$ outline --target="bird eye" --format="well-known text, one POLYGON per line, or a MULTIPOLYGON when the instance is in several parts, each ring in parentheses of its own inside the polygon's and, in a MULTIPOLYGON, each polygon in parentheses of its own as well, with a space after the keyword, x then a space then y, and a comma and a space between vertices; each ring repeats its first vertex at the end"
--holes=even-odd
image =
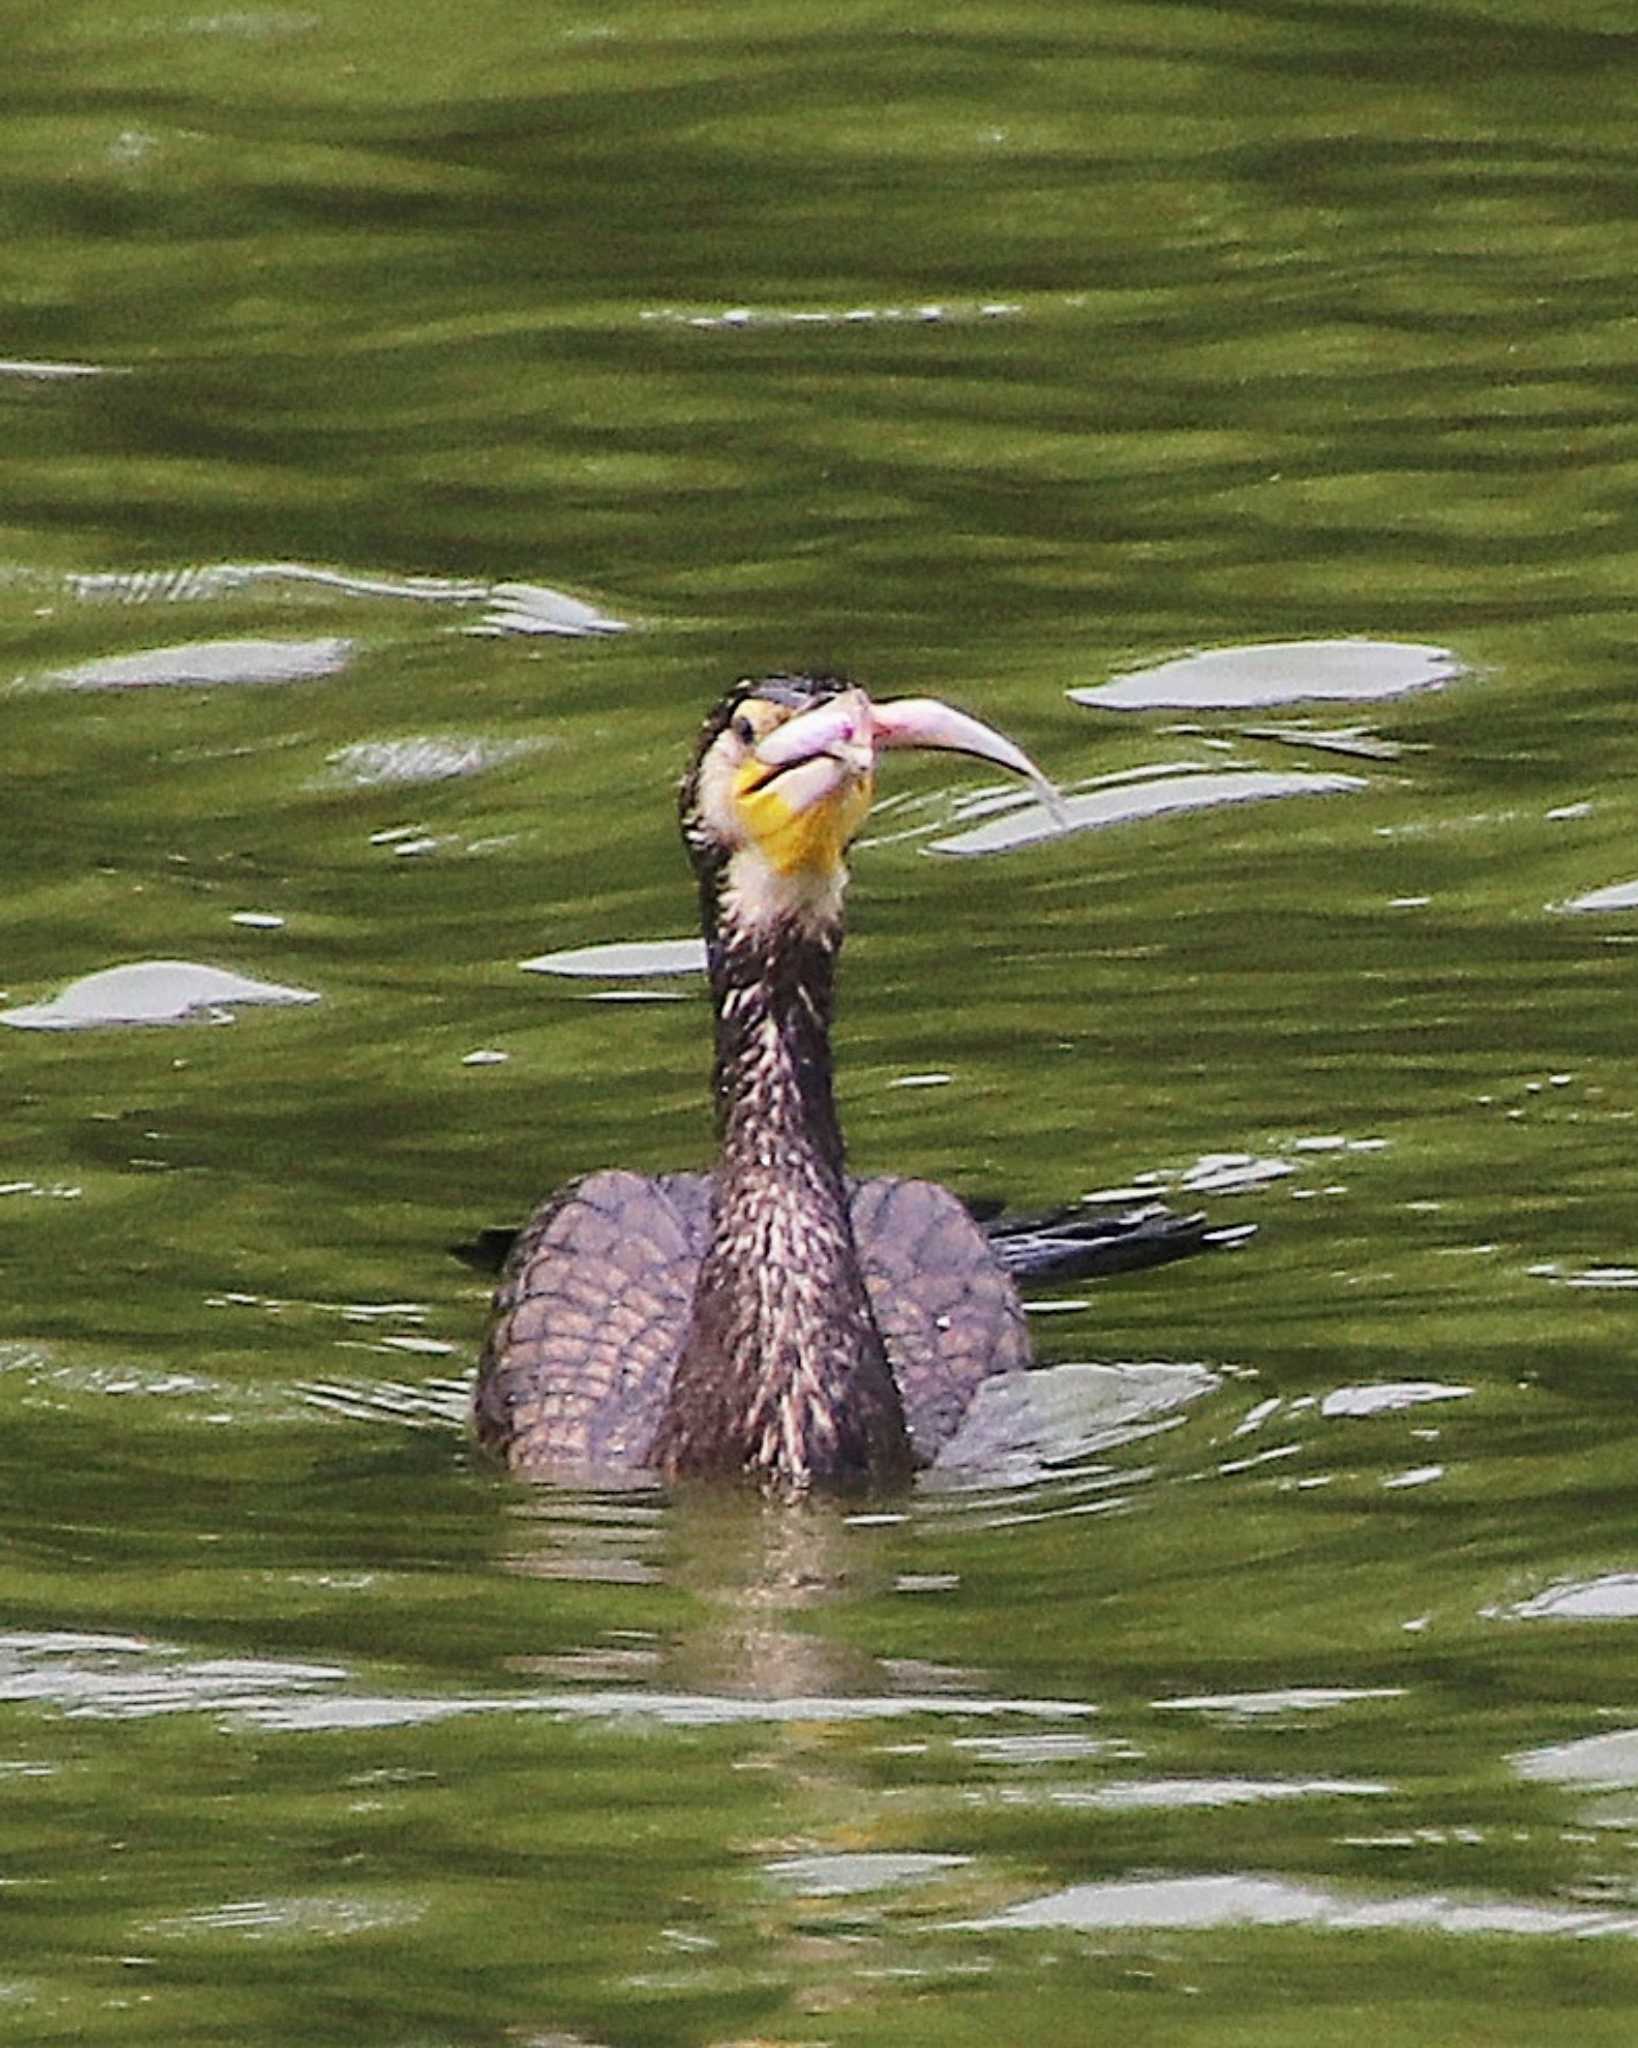
POLYGON ((756 736, 755 729, 751 719, 745 713, 740 713, 732 719, 731 729, 735 738, 744 746, 749 747, 754 743, 756 736))

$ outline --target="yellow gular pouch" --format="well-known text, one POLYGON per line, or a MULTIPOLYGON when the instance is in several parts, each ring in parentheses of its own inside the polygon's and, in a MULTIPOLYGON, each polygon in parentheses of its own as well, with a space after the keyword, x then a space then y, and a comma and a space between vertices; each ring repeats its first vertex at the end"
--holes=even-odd
POLYGON ((831 876, 841 871, 847 847, 868 816, 873 796, 873 777, 829 755, 818 755, 772 774, 753 754, 740 763, 733 780, 735 805, 749 840, 773 869, 783 875, 831 876))

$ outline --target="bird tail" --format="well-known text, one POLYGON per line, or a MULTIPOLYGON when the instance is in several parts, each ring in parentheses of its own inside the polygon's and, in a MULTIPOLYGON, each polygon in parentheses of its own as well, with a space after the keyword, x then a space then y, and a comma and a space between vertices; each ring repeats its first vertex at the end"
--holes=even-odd
POLYGON ((1232 1249, 1255 1233, 1255 1224, 1213 1225, 1203 1211, 1179 1216, 1158 1203, 1116 1212, 1073 1205, 1047 1214, 1027 1217, 1000 1215, 983 1220, 983 1228, 997 1259, 1019 1283, 1099 1278, 1167 1263, 1210 1250, 1232 1249))

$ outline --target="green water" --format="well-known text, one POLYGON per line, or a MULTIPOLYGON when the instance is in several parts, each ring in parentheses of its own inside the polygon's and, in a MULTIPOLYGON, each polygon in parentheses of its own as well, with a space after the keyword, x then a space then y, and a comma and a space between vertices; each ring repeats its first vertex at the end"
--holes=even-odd
POLYGON ((0 94, 3 987, 19 1006, 120 961, 193 960, 318 993, 220 1025, 0 1035, 0 2038, 31 2042, 636 2043, 1627 2043, 1638 1991, 1633 1196, 1635 911, 1569 916, 1552 906, 1638 877, 1631 722, 1638 35, 1615 0, 951 7, 259 7, 213 14, 112 0, 16 11, 0 94), (1045 1359, 1204 1366, 1143 1414, 1061 1413, 1036 1456, 864 1517, 719 1499, 527 1492, 474 1459, 462 1420, 484 1295, 444 1247, 593 1164, 686 1165, 705 1148, 703 1000, 608 1003, 516 963, 553 948, 686 934, 692 910, 669 795, 697 715, 728 678, 788 662, 846 664, 884 693, 942 692, 1006 728, 1066 784, 1166 762, 1358 772, 1362 791, 1161 819, 968 862, 920 851, 978 777, 899 760, 857 874, 839 1050, 853 1158, 1039 1204, 1238 1152, 1291 1169, 1204 1200, 1260 1234, 1240 1252, 1113 1284, 1036 1326, 1045 1359), (1385 705, 1097 715, 1063 692, 1194 647, 1358 634, 1452 647, 1466 679, 1385 705), (83 664, 221 640, 349 643, 331 674, 265 685, 65 688, 83 664), (393 594, 410 577, 557 587, 632 629, 588 637, 469 632, 494 606, 393 594), (424 739, 497 750, 480 773, 392 782, 351 749, 424 739), (1394 744, 1360 758, 1258 735, 1304 717, 1394 744), (284 562, 382 586, 215 574, 284 562))

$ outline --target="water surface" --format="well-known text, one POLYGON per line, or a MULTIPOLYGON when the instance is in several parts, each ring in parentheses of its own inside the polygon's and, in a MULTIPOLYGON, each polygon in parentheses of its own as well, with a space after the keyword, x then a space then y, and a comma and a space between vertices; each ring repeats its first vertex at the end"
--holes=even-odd
POLYGON ((0 1916, 0 2037, 153 2041, 436 2043, 1116 2039, 1135 2044, 1628 2042, 1635 1997, 1633 1065, 1634 97, 1638 36, 1614 0, 1050 8, 1022 0, 911 20, 879 5, 420 11, 338 4, 207 14, 114 0, 12 23, 1 188, 10 284, 3 358, 4 1007, 26 1010, 133 963, 176 963, 320 998, 187 1020, 0 1034, 0 1916), (977 767, 894 758, 858 860, 838 1045, 853 1159, 1037 1207, 1096 1191, 1200 1201, 1251 1241, 1037 1316, 1041 1401, 1003 1451, 900 1500, 779 1512, 744 1499, 526 1490, 482 1467, 463 1425, 484 1289, 444 1248, 590 1166, 678 1167, 703 1156, 708 1017, 698 982, 620 980, 586 950, 690 935, 672 792, 699 714, 728 680, 795 662, 848 666, 885 694, 941 693, 1008 731, 1107 826, 958 861, 927 849, 1009 816, 977 767), (1067 696, 1218 649, 1361 641, 1449 651, 1458 673, 1395 696, 1103 710, 1067 696), (1306 775, 1340 784, 1320 801, 1155 804, 1154 784, 1306 775))

